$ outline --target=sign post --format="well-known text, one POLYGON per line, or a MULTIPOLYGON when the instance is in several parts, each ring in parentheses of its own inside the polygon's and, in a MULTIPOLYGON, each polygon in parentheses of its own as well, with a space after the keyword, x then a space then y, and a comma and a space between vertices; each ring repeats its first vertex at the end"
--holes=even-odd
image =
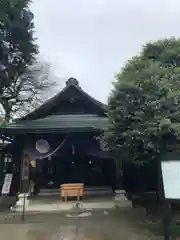
POLYGON ((169 228, 172 218, 171 207, 171 203, 176 202, 180 200, 180 192, 179 188, 180 184, 180 154, 176 152, 170 152, 166 154, 165 160, 161 160, 161 184, 162 186, 160 190, 162 190, 161 195, 162 195, 163 205, 163 224, 164 234, 165 240, 169 240, 170 238, 169 228))
POLYGON ((11 184, 12 182, 13 174, 5 174, 4 182, 2 188, 1 194, 4 195, 8 195, 10 191, 11 184))

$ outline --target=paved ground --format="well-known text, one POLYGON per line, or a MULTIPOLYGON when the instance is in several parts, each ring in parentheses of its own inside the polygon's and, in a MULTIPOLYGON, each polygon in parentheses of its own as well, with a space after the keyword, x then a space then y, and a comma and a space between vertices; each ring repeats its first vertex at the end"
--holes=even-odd
POLYGON ((91 216, 85 217, 77 217, 73 215, 75 217, 69 218, 64 214, 56 215, 47 215, 27 216, 24 224, 19 219, 9 219, 3 222, 1 219, 0 228, 0 239, 3 240, 67 240, 112 240, 149 240, 147 239, 156 240, 162 238, 153 237, 151 233, 144 229, 142 229, 140 222, 141 220, 139 215, 131 212, 105 211, 99 211, 97 212, 93 212, 91 216))

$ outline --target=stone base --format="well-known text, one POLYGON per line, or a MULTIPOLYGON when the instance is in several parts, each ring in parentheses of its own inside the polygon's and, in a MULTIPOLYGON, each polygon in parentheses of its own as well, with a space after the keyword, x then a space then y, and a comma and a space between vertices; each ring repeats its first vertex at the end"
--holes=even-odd
POLYGON ((127 200, 126 193, 124 190, 115 190, 115 197, 114 199, 115 201, 124 200, 122 201, 127 200))
POLYGON ((15 205, 16 209, 18 207, 23 207, 24 203, 25 204, 25 208, 27 208, 29 204, 29 202, 28 198, 29 194, 20 193, 18 196, 19 199, 16 203, 16 207, 15 205))
POLYGON ((128 200, 122 201, 123 200, 119 201, 115 201, 115 207, 118 208, 132 208, 132 202, 128 200))
POLYGON ((132 202, 128 200, 126 196, 126 192, 123 190, 115 190, 115 192, 116 194, 114 199, 115 203, 115 207, 126 208, 132 208, 132 202))

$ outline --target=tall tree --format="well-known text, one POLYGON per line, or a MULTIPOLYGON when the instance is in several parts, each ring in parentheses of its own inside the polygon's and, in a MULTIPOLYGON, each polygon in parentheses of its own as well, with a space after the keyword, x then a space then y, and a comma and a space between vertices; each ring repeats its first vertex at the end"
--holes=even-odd
POLYGON ((117 75, 113 90, 109 99, 108 113, 110 122, 109 129, 107 134, 109 145, 117 151, 120 151, 124 159, 138 163, 148 162, 155 158, 162 150, 165 146, 165 143, 170 144, 176 140, 179 136, 180 110, 180 40, 175 38, 162 40, 152 43, 148 43, 143 49, 139 56, 133 57, 117 75))
POLYGON ((33 15, 29 8, 30 0, 2 0, 0 3, 0 109, 2 109, 2 116, 6 124, 14 114, 17 115, 19 110, 23 111, 28 106, 30 107, 35 100, 48 84, 47 77, 47 73, 45 79, 45 72, 42 72, 42 66, 35 60, 38 53, 38 47, 33 36, 34 27, 33 20, 33 15))

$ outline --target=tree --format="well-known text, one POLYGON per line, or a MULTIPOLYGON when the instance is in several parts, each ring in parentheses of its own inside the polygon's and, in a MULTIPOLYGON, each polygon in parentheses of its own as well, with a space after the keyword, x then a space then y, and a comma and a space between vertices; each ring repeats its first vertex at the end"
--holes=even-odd
POLYGON ((33 107, 34 103, 39 101, 42 92, 49 84, 47 76, 47 69, 49 72, 49 67, 46 66, 46 71, 44 71, 45 66, 37 62, 36 58, 38 53, 38 47, 33 36, 34 27, 33 20, 33 15, 29 8, 29 0, 2 0, 0 3, 0 108, 2 111, 2 117, 7 124, 11 118, 19 115, 20 111, 23 114, 25 110, 33 107))
POLYGON ((47 100, 47 95, 51 92, 53 85, 56 86, 56 82, 54 81, 54 77, 51 73, 51 67, 48 63, 44 62, 35 62, 35 64, 30 67, 26 71, 26 72, 20 80, 18 84, 19 88, 15 95, 9 95, 10 99, 9 103, 11 104, 12 102, 11 112, 11 116, 12 118, 24 116, 24 115, 33 110, 43 103, 46 98, 47 100), (44 95, 46 92, 46 96, 44 95))
POLYGON ((106 133, 109 146, 115 151, 120 152, 121 156, 124 160, 136 162, 141 164, 145 162, 149 162, 157 157, 167 145, 172 144, 177 141, 179 137, 180 109, 180 56, 179 52, 180 46, 180 40, 172 38, 150 43, 143 47, 142 51, 139 55, 132 58, 116 76, 116 81, 114 85, 114 89, 110 95, 108 105, 109 127, 108 132, 106 133))

